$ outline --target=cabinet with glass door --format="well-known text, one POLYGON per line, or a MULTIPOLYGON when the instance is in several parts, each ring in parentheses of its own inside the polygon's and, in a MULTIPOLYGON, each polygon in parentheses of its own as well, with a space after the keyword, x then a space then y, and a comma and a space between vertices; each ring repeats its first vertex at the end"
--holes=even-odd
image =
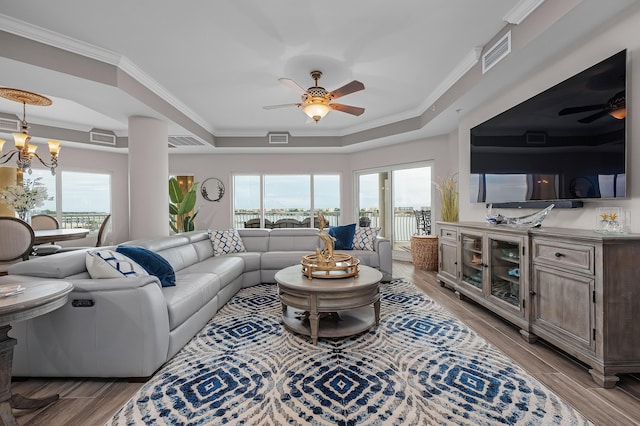
POLYGON ((456 291, 461 299, 470 299, 488 308, 521 328, 521 333, 528 339, 528 320, 526 316, 527 308, 525 293, 528 283, 528 264, 527 260, 528 246, 528 236, 526 231, 510 228, 498 231, 493 231, 485 226, 479 227, 468 227, 460 226, 459 230, 460 240, 460 256, 461 262, 460 275, 456 285, 456 291))

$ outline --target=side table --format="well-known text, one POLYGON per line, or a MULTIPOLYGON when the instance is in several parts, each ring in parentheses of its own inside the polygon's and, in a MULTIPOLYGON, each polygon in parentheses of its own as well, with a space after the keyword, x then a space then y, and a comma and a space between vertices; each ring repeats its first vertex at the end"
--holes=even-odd
MULTIPOLYGON (((45 314, 61 307, 67 302, 68 295, 74 287, 69 282, 57 280, 42 281, 20 282, 13 283, 16 285, 20 284, 25 288, 23 292, 12 295, 0 292, 0 424, 10 426, 18 425, 11 408, 26 409, 34 409, 41 408, 57 400, 60 396, 56 395, 38 399, 27 398, 18 394, 12 395, 11 390, 11 373, 13 357, 13 348, 17 341, 7 335, 11 328, 10 323, 30 319, 45 314)), ((5 284, 0 287, 4 289, 13 284, 5 284)))
POLYGON ((434 271, 438 270, 438 237, 433 235, 415 235, 411 237, 411 251, 413 263, 416 268, 425 270, 434 271))

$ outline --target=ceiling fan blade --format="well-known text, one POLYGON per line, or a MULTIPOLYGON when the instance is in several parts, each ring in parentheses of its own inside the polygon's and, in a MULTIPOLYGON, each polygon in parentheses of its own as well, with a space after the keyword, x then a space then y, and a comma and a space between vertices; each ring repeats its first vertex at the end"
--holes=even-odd
POLYGON ((601 104, 597 104, 599 105, 588 105, 584 106, 574 107, 565 108, 559 111, 558 114, 559 116, 572 114, 590 111, 596 110, 604 108, 605 105, 601 104))
POLYGON ((592 122, 602 117, 607 115, 609 113, 605 110, 604 110, 602 111, 601 111, 591 115, 578 120, 578 122, 587 124, 592 122))
POLYGON ((332 109, 350 114, 357 116, 359 116, 364 113, 365 109, 365 108, 358 107, 341 104, 335 103, 331 103, 333 104, 329 104, 329 105, 332 109))
POLYGON ((273 105, 263 106, 263 109, 269 110, 274 109, 289 107, 293 106, 297 106, 298 107, 302 105, 299 103, 291 103, 289 104, 285 104, 273 105))
POLYGON ((282 78, 278 79, 278 81, 283 84, 292 89, 299 94, 302 95, 306 94, 306 90, 304 89, 298 84, 294 81, 290 79, 286 78, 282 78))
POLYGON ((356 80, 355 80, 339 88, 334 90, 327 94, 328 99, 336 99, 343 96, 365 89, 364 84, 356 80))

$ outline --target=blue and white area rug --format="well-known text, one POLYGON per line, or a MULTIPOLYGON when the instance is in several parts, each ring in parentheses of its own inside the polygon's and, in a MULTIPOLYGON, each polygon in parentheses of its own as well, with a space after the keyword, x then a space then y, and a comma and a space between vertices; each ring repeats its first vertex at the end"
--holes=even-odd
POLYGON ((112 425, 489 425, 575 425, 590 424, 585 418, 491 345, 412 285, 401 279, 382 285, 382 305, 380 326, 357 336, 341 339, 320 339, 317 346, 313 346, 307 337, 294 335, 281 325, 281 309, 275 285, 262 285, 240 291, 229 303, 222 308, 197 336, 130 399, 107 424, 112 425))

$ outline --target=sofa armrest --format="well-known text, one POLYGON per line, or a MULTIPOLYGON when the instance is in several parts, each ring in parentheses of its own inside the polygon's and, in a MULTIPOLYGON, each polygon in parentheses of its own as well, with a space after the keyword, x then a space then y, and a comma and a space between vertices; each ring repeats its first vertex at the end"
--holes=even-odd
POLYGON ((388 238, 384 238, 379 236, 374 240, 374 251, 378 252, 379 260, 379 268, 383 275, 382 281, 390 281, 392 278, 392 247, 391 242, 388 238))
POLYGON ((116 291, 132 289, 143 287, 152 283, 158 285, 161 289, 161 284, 156 276, 148 275, 150 276, 143 276, 127 278, 116 278, 94 279, 66 279, 65 281, 70 282, 74 287, 74 292, 116 291))
MULTIPOLYGON (((83 279, 67 280, 75 286, 65 305, 58 309, 35 318, 13 324, 12 335, 19 341, 14 350, 13 374, 20 376, 53 377, 148 377, 167 360, 170 337, 169 319, 165 298, 156 276, 104 279, 83 279)), ((27 286, 29 280, 24 280, 27 286)))

